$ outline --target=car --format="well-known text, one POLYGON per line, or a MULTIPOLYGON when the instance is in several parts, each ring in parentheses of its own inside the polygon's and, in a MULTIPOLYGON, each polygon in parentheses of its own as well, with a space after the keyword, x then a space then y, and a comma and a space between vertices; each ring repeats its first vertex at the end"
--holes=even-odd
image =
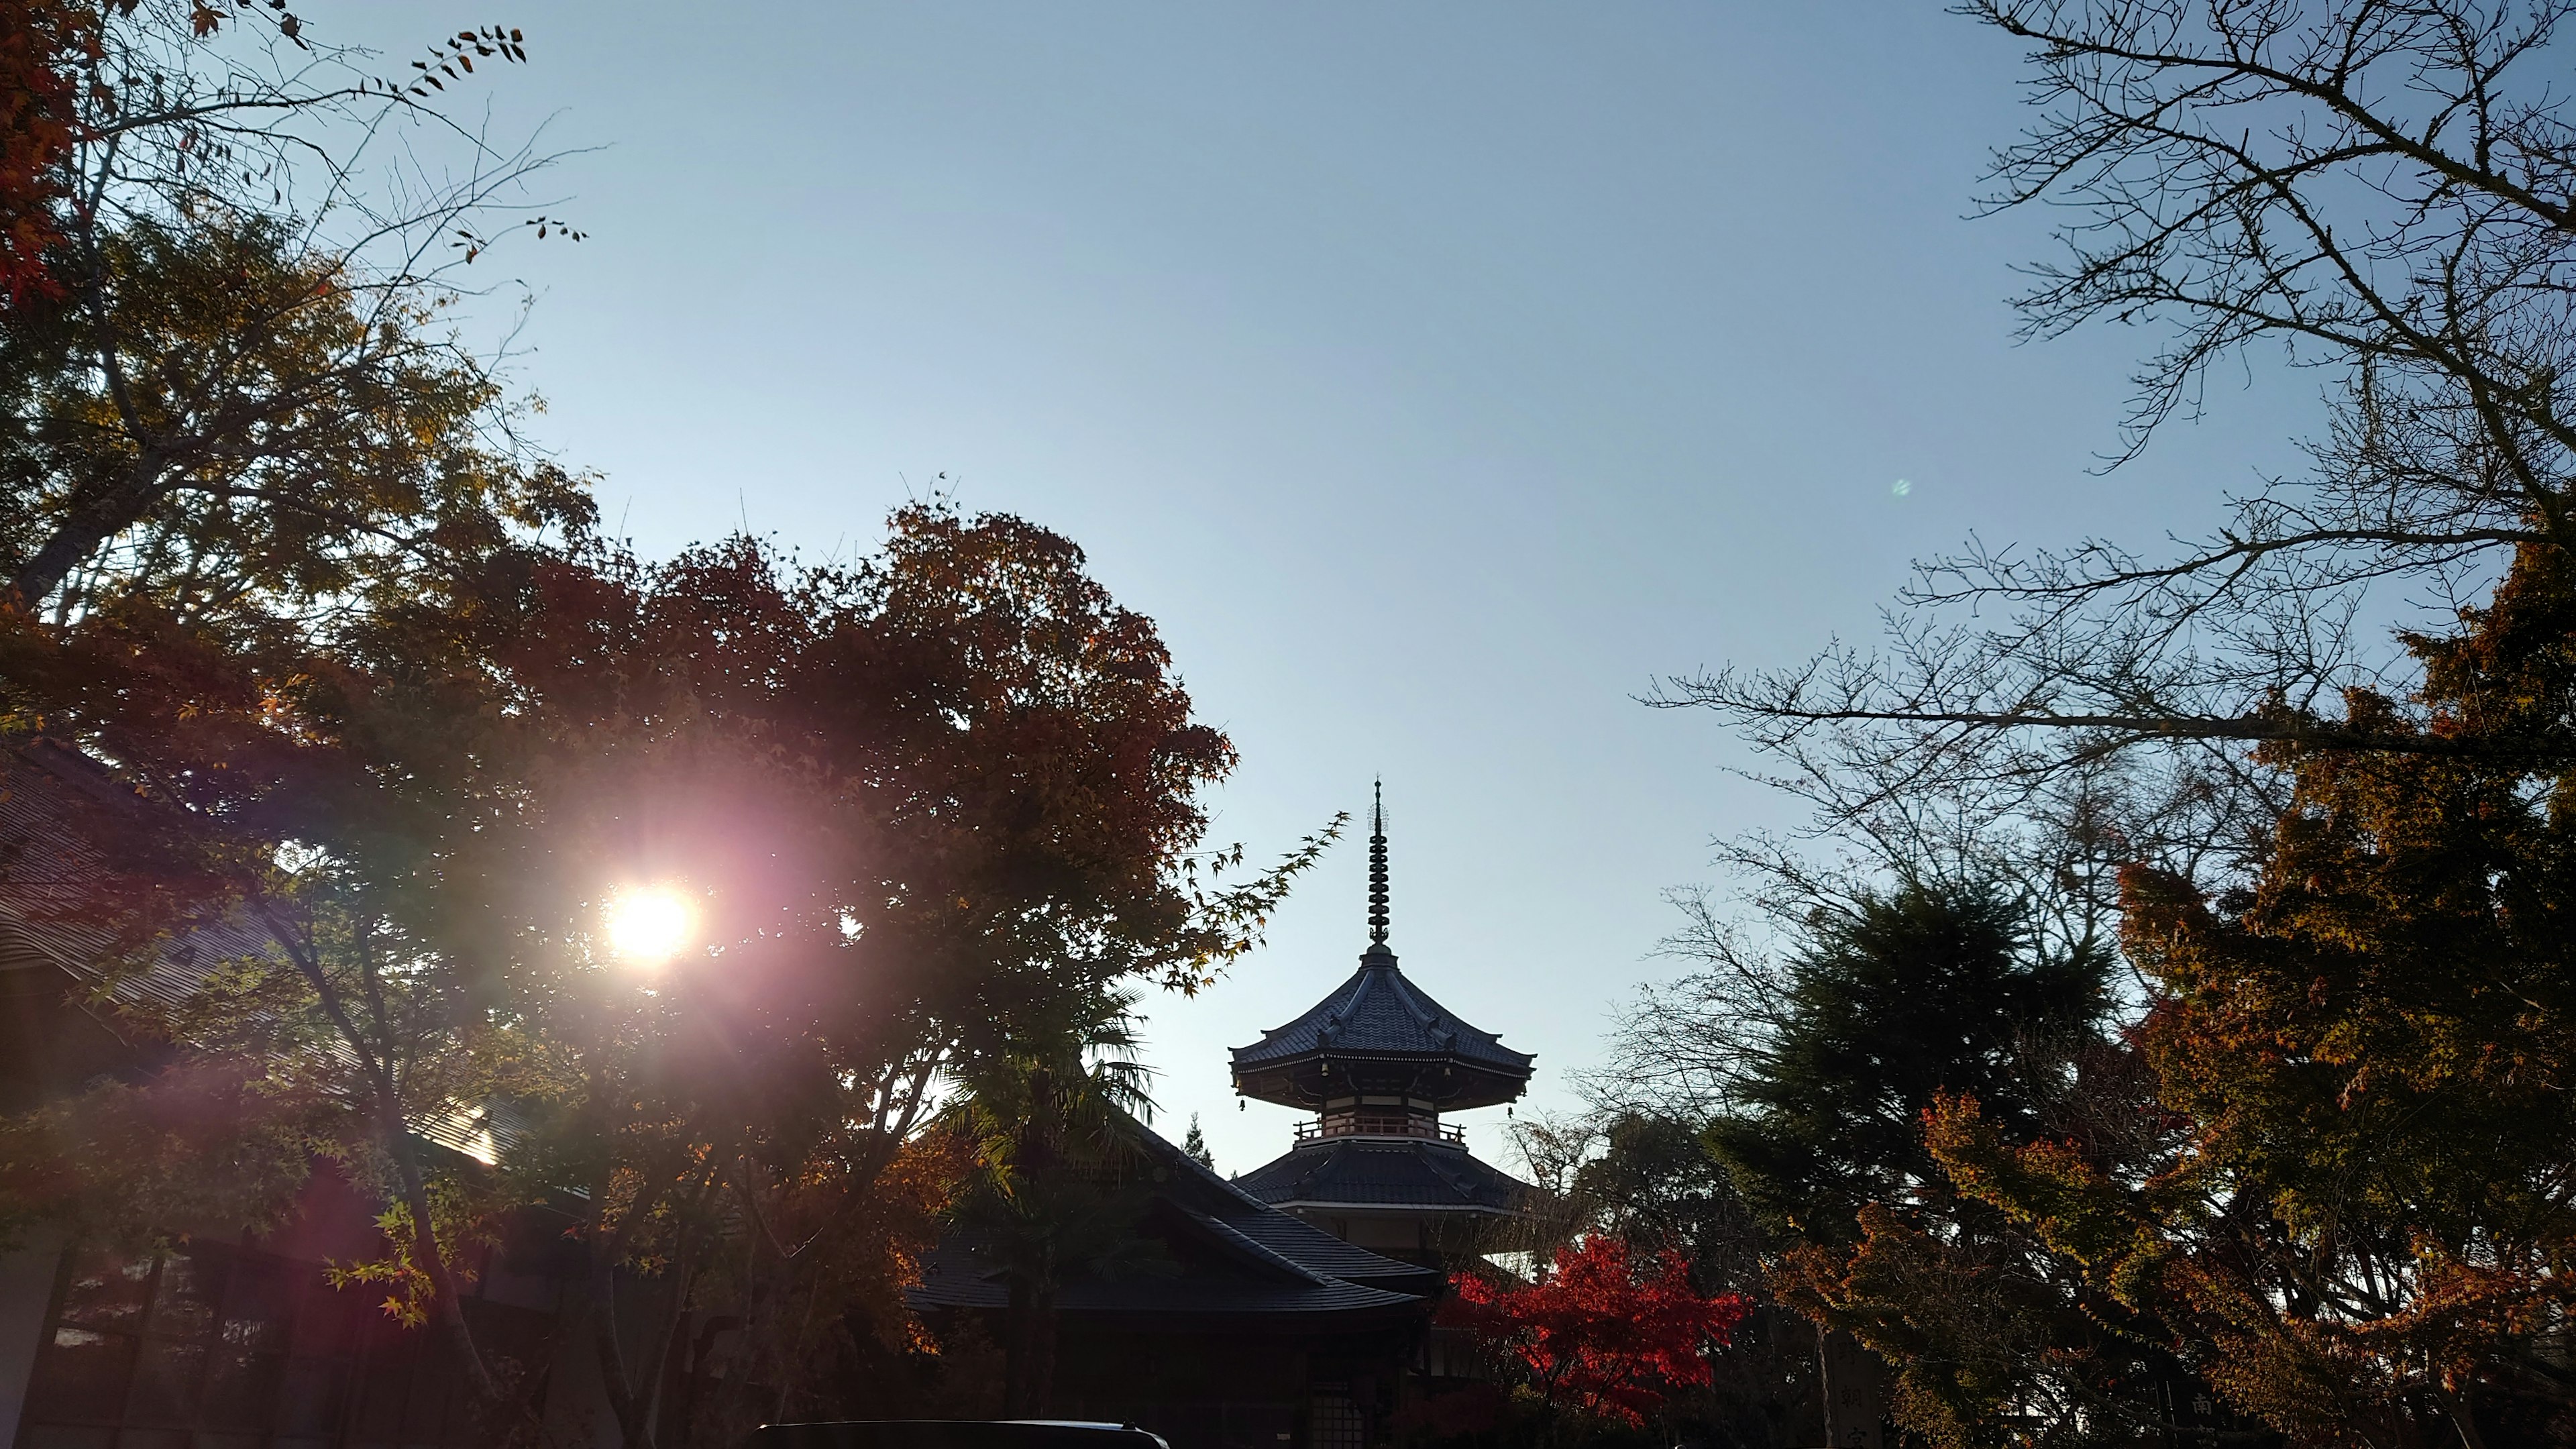
POLYGON ((742 1449, 1171 1449, 1160 1436, 1132 1425, 1099 1422, 1044 1420, 986 1421, 969 1420, 870 1420, 763 1425, 751 1433, 742 1449))

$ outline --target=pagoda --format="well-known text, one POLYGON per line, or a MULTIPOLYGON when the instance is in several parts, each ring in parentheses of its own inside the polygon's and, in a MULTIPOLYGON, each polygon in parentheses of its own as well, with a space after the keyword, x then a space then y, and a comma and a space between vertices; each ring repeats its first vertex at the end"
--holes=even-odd
POLYGON ((1388 854, 1381 789, 1372 807, 1368 946, 1355 974, 1305 1013, 1231 1054, 1232 1078, 1239 1095, 1313 1112, 1288 1153, 1235 1180, 1245 1193, 1350 1242, 1388 1256, 1439 1266, 1508 1246, 1534 1189, 1469 1153, 1460 1127, 1443 1123, 1443 1114, 1507 1104, 1524 1093, 1534 1061, 1441 1006, 1403 974, 1389 945, 1388 854))

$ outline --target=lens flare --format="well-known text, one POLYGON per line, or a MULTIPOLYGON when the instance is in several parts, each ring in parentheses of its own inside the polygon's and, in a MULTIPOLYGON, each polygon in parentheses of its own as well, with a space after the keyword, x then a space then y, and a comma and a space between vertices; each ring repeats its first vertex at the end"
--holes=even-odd
POLYGON ((695 909, 683 895, 665 887, 630 889, 612 898, 603 912, 608 944, 616 956, 637 965, 661 965, 680 955, 693 943, 697 922, 695 909))

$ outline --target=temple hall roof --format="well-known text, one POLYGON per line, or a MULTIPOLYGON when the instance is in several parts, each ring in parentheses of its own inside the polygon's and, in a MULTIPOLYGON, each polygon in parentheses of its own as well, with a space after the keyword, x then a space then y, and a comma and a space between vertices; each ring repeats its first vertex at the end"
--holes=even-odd
MULTIPOLYGON (((1136 1234, 1158 1240, 1169 1259, 1151 1269, 1072 1278, 1058 1287, 1057 1307, 1068 1314, 1140 1315, 1233 1320, 1255 1317, 1279 1328, 1331 1331, 1424 1313, 1442 1281, 1438 1272, 1361 1249, 1270 1206, 1213 1173, 1140 1124, 1133 1128, 1155 1185, 1135 1224, 1136 1234)), ((920 1282, 905 1295, 915 1309, 1003 1309, 1009 1301, 1009 1284, 997 1260, 967 1233, 953 1233, 924 1258, 920 1282)))

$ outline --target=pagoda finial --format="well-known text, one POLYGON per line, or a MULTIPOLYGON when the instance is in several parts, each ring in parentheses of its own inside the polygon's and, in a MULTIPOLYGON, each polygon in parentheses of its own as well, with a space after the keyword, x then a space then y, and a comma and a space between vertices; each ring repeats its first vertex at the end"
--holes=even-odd
POLYGON ((1387 841, 1384 829, 1382 782, 1382 778, 1374 785, 1370 867, 1369 922, 1371 943, 1382 946, 1387 941, 1389 921, 1388 912, 1389 898, 1387 841))

